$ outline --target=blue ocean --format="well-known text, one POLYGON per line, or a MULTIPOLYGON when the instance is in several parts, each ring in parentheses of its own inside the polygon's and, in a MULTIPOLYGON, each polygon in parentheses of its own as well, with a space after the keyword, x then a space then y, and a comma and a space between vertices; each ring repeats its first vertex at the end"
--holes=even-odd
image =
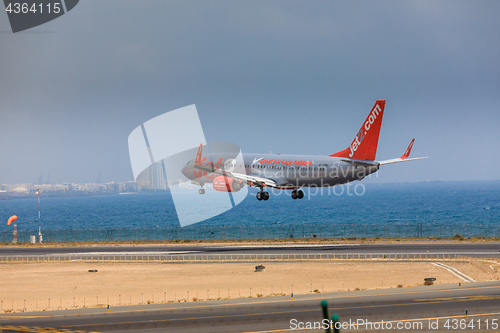
MULTIPOLYGON (((255 200, 255 191, 250 191, 247 197, 236 207, 222 214, 199 223, 200 226, 219 225, 230 226, 253 225, 309 225, 322 224, 347 225, 398 224, 402 225, 423 223, 436 225, 441 224, 500 225, 500 181, 486 181, 422 182, 415 183, 364 184, 363 192, 353 193, 353 187, 343 186, 344 190, 338 188, 335 193, 307 193, 303 200, 293 200, 288 194, 272 195, 268 202, 255 200)), ((120 195, 116 194, 79 197, 42 197, 41 212, 43 229, 92 229, 167 227, 180 226, 170 193, 163 192, 120 195)), ((16 199, 0 201, 0 219, 4 221, 0 226, 0 231, 12 229, 6 225, 8 218, 15 213, 18 217, 18 230, 36 230, 38 226, 38 204, 36 199, 16 199)))

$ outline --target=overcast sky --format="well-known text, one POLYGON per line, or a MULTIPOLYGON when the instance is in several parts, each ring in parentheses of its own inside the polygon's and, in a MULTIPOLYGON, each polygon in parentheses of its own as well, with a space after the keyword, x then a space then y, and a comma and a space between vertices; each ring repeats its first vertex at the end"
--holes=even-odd
POLYGON ((500 107, 500 1, 247 1, 83 0, 69 13, 53 21, 21 33, 12 34, 6 13, 0 13, 0 183, 36 182, 41 172, 50 173, 50 183, 96 182, 101 172, 103 182, 134 180, 128 154, 127 138, 131 131, 142 123, 165 112, 195 103, 208 141, 227 141, 237 143, 244 152, 328 155, 348 147, 377 98, 387 100, 377 159, 387 159, 401 156, 412 138, 416 138, 412 156, 431 156, 428 160, 391 165, 380 169, 377 182, 498 179, 500 107))

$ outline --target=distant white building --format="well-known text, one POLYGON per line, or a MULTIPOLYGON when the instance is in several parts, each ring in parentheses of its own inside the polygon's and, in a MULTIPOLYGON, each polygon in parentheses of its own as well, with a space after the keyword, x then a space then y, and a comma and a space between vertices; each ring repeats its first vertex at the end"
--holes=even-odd
POLYGON ((135 181, 127 181, 129 182, 119 183, 119 191, 122 192, 133 192, 139 190, 135 181))
POLYGON ((102 192, 106 190, 106 185, 91 183, 85 183, 83 187, 84 190, 88 192, 102 192))
POLYGON ((45 184, 41 185, 32 185, 32 187, 33 191, 37 191, 39 188, 40 192, 40 193, 45 192, 60 191, 59 185, 54 185, 45 184))
POLYGON ((118 192, 120 187, 118 183, 112 182, 108 182, 110 183, 106 183, 106 190, 109 192, 118 192))
POLYGON ((9 184, 0 184, 0 190, 3 191, 12 191, 14 189, 13 185, 9 184))
POLYGON ((15 187, 12 191, 13 192, 24 193, 28 193, 28 191, 25 187, 19 186, 15 187))

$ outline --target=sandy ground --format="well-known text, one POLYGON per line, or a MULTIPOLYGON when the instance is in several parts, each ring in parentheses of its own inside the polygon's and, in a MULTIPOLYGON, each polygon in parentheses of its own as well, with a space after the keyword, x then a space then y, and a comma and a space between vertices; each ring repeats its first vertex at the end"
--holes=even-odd
POLYGON ((483 265, 484 269, 482 270, 477 268, 471 264, 463 263, 444 262, 442 263, 458 270, 469 277, 477 281, 495 280, 499 278, 498 269, 500 269, 500 265, 498 260, 494 260, 490 261, 486 260, 479 260, 483 265), (491 264, 491 270, 489 269, 491 264))
MULTIPOLYGON (((425 277, 437 277, 437 284, 458 283, 463 281, 453 274, 430 263, 390 262, 264 262, 266 272, 254 272, 255 263, 96 263, 74 262, 56 263, 24 263, 0 265, 0 299, 2 312, 21 311, 25 308, 29 311, 38 310, 111 305, 113 306, 129 304, 173 302, 197 299, 201 300, 222 298, 257 297, 283 293, 289 295, 293 290, 294 294, 306 294, 317 289, 318 292, 333 292, 342 290, 396 288, 400 285, 407 286, 421 285, 425 277), (97 273, 87 272, 97 268, 97 273)), ((466 263, 444 263, 458 269, 477 281, 491 280, 492 275, 466 263)))

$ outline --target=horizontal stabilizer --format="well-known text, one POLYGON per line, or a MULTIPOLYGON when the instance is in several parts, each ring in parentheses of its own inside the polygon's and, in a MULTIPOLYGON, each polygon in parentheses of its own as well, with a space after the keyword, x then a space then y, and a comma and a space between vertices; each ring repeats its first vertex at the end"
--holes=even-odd
POLYGON ((381 161, 379 162, 381 166, 382 165, 392 164, 394 163, 405 162, 409 161, 425 159, 430 158, 428 157, 420 157, 418 158, 403 159, 399 158, 393 159, 381 161))
POLYGON ((380 165, 384 165, 402 162, 417 160, 429 158, 427 157, 412 158, 410 159, 408 158, 411 152, 415 139, 413 139, 410 143, 404 154, 399 158, 392 159, 388 160, 380 161, 380 165))

